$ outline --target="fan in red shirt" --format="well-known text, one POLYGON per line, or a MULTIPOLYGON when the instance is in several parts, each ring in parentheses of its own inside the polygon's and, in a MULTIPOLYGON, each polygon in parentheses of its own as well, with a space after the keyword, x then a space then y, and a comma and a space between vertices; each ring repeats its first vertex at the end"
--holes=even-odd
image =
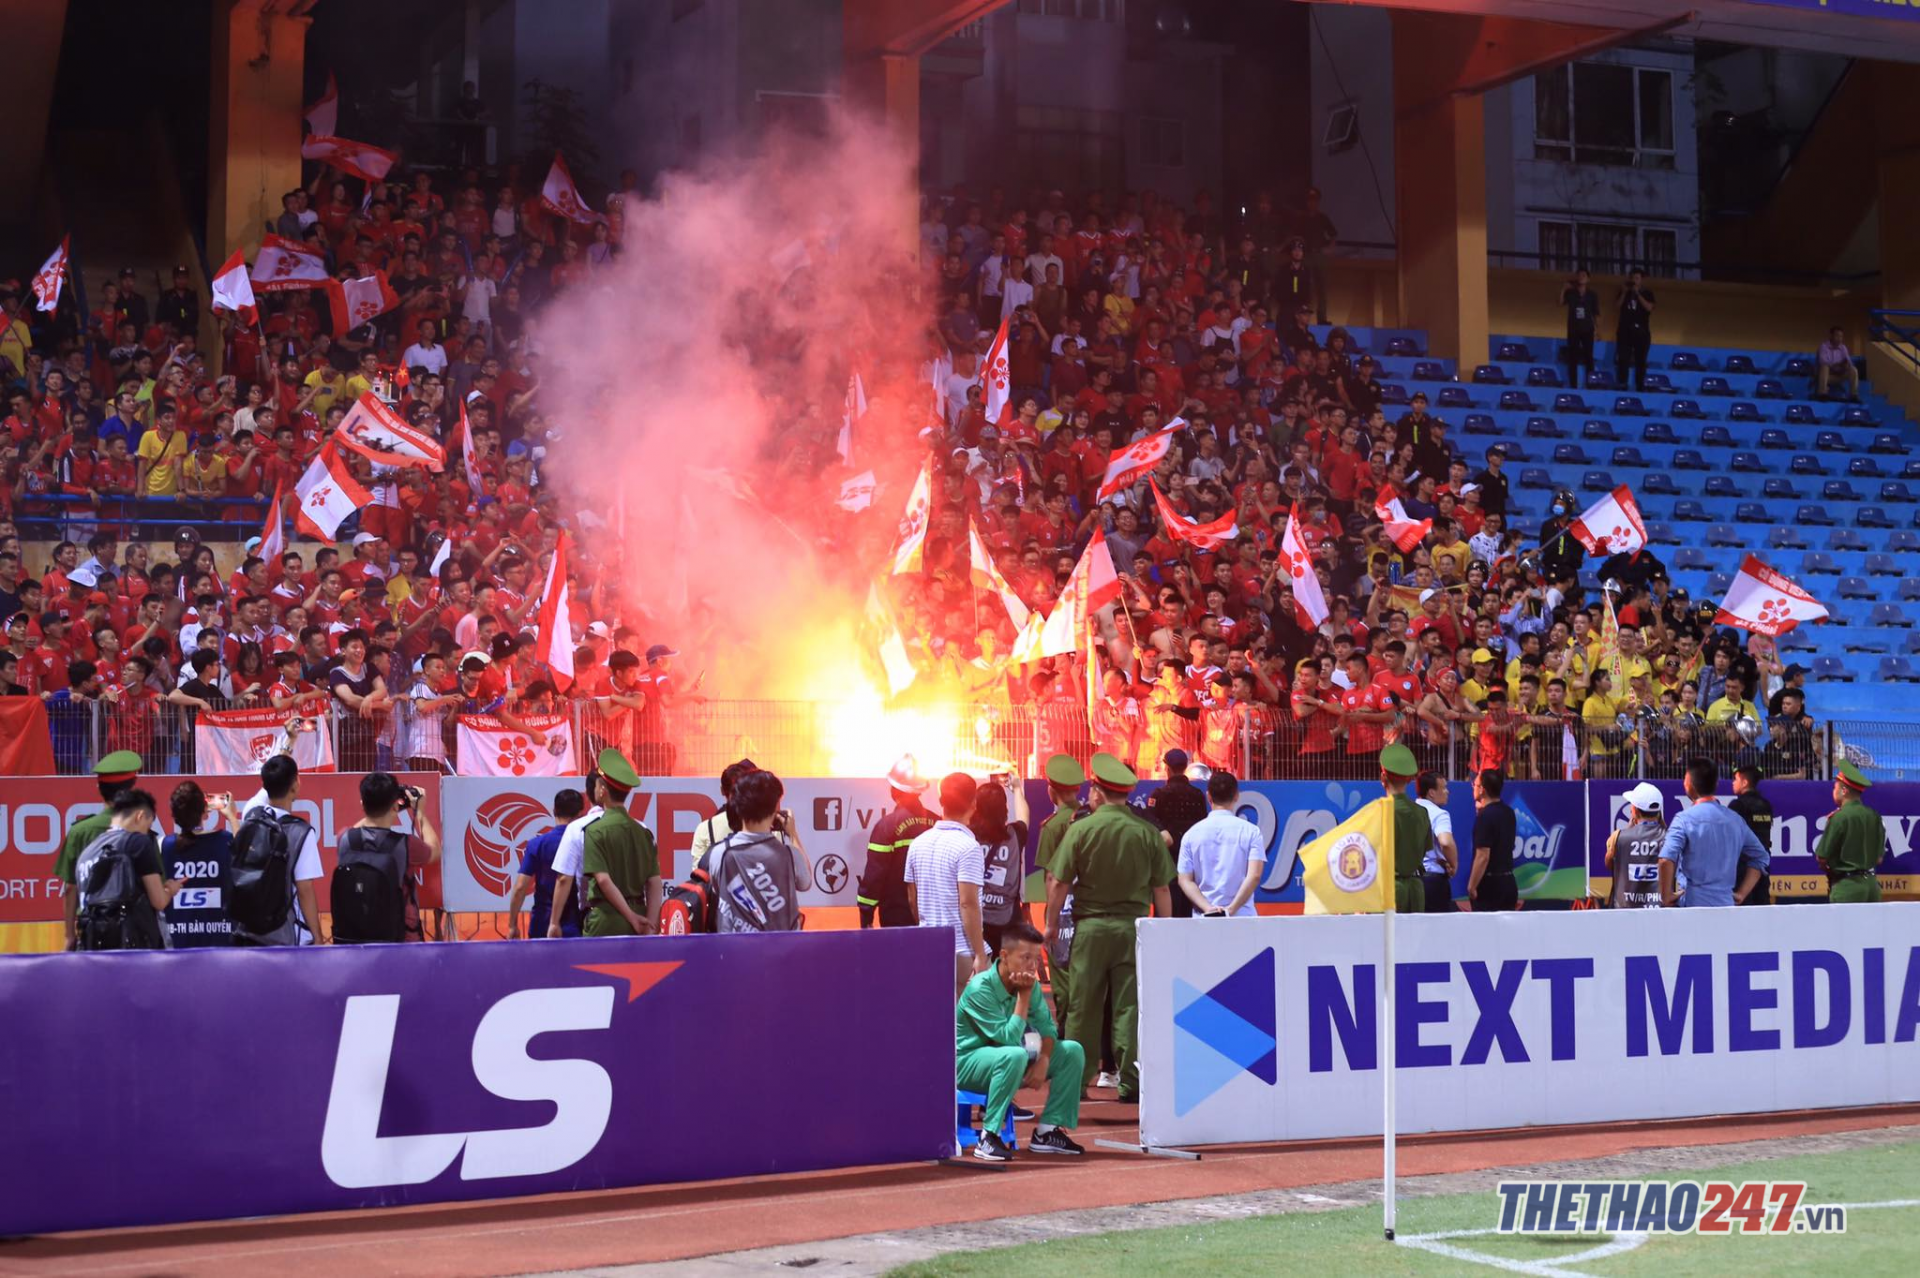
POLYGON ((1424 694, 1420 681, 1408 668, 1407 644, 1396 639, 1387 642, 1383 653, 1384 667, 1374 674, 1371 681, 1374 685, 1395 693, 1403 704, 1416 705, 1424 694))
POLYGON ((1393 717, 1385 699, 1389 689, 1372 683, 1366 656, 1356 652, 1348 657, 1348 676, 1355 686, 1340 691, 1340 701, 1347 729, 1347 754, 1350 761, 1376 755, 1383 746, 1385 726, 1393 717))

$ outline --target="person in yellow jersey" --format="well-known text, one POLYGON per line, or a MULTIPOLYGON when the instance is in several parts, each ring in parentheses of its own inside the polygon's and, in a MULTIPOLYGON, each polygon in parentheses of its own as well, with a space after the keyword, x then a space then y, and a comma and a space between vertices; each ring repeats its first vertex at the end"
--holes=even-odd
POLYGON ((1395 908, 1402 913, 1425 912, 1425 891, 1421 876, 1423 859, 1434 843, 1429 814, 1406 792, 1420 771, 1415 756, 1407 746, 1397 743, 1384 748, 1380 755, 1381 780, 1387 796, 1391 799, 1394 842, 1395 908))

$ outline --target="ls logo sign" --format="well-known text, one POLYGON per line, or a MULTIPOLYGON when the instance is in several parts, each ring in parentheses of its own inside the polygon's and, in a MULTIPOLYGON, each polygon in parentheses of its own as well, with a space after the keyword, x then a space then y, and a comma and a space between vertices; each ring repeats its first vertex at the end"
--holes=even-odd
POLYGON ((322 1140, 322 1160, 326 1174, 338 1187, 354 1189, 426 1183, 443 1174, 461 1154, 462 1181, 554 1173, 579 1161, 595 1148, 607 1128, 613 1099, 612 1079, 601 1065, 585 1059, 533 1059, 527 1045, 540 1034, 610 1028, 616 989, 606 986, 527 989, 507 995, 489 1009, 475 1030, 471 1058, 475 1078, 491 1093, 509 1101, 548 1101, 556 1107, 552 1120, 541 1126, 483 1131, 385 1137, 378 1135, 401 996, 397 995, 352 996, 346 1003, 322 1140))

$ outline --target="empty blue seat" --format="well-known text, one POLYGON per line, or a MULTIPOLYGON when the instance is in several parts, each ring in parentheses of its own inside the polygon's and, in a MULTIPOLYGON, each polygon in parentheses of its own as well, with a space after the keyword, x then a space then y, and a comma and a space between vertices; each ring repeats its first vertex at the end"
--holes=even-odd
POLYGON ((1812 377, 1815 370, 1812 357, 1807 355, 1795 355, 1788 358, 1783 370, 1783 375, 1791 377, 1812 377))
POLYGON ((1843 425, 1872 427, 1878 424, 1870 409, 1862 405, 1854 405, 1844 409, 1837 420, 1843 425))
POLYGON ((1801 562, 1801 571, 1806 574, 1815 575, 1829 575, 1838 576, 1840 572, 1839 568, 1832 555, 1822 551, 1810 551, 1803 556, 1801 562))
POLYGON ((1703 365, 1697 353, 1689 351, 1676 351, 1669 362, 1669 368, 1678 371, 1701 371, 1703 365))
POLYGON ((1643 492, 1652 495, 1677 496, 1682 491, 1671 475, 1664 470, 1654 470, 1644 478, 1641 487, 1643 492))
POLYGON ((1521 471, 1519 487, 1529 489, 1551 490, 1554 486, 1551 476, 1546 470, 1538 468, 1528 468, 1521 471))
POLYGON ((1677 470, 1706 470, 1710 469, 1702 454, 1695 450, 1689 449, 1677 449, 1673 455, 1671 466, 1677 470))
POLYGON ((1446 371, 1444 365, 1437 361, 1422 360, 1415 363, 1411 376, 1413 381, 1436 382, 1446 382, 1452 380, 1446 371))
POLYGON ((1811 664, 1811 673, 1816 680, 1831 682, 1854 682, 1854 675, 1837 657, 1823 655, 1813 657, 1811 664))
POLYGON ((1696 522, 1709 522, 1709 517, 1703 504, 1697 500, 1687 499, 1675 503, 1674 516, 1675 521, 1696 522))
POLYGON ((1875 454, 1904 456, 1909 451, 1896 433, 1880 433, 1875 435, 1868 451, 1875 454))
POLYGON ((1816 457, 1810 454, 1796 454, 1790 461, 1789 469, 1791 474, 1816 476, 1826 474, 1825 465, 1816 457))
POLYGON ((1902 480, 1890 480, 1882 483, 1879 492, 1879 500, 1883 502, 1900 503, 1913 503, 1914 495, 1902 480))
POLYGON ((1827 480, 1822 489, 1822 498, 1826 501, 1859 501, 1859 493, 1844 479, 1827 480))
POLYGON ((1577 581, 1582 590, 1596 595, 1605 588, 1597 572, 1589 567, 1580 571, 1577 575, 1577 581))
POLYGON ((1883 552, 1875 552, 1866 555, 1863 564, 1863 572, 1869 576, 1897 577, 1903 575, 1893 555, 1883 552))
POLYGON ((1803 504, 1796 508, 1795 523, 1805 526, 1831 526, 1835 521, 1824 507, 1812 504, 1803 504))
POLYGON ((1762 495, 1770 499, 1791 500, 1798 501, 1802 494, 1786 477, 1770 477, 1763 481, 1762 495))
POLYGON ((1890 529, 1897 527, 1897 521, 1893 520, 1880 506, 1863 506, 1858 509, 1855 518, 1856 525, 1861 528, 1890 529))
POLYGON ((1704 447, 1733 447, 1735 442, 1731 432, 1725 425, 1711 424, 1702 428, 1699 442, 1704 447))
POLYGON ((1678 442, 1678 438, 1673 429, 1667 422, 1649 422, 1642 430, 1641 442, 1652 444, 1674 444, 1678 442))
POLYGON ((1565 437, 1565 433, 1552 418, 1544 416, 1528 417, 1523 433, 1528 437, 1539 438, 1560 439, 1565 437))
POLYGON ((1778 449, 1783 450, 1792 448, 1791 438, 1786 431, 1776 427, 1771 427, 1761 431, 1758 440, 1758 446, 1763 449, 1778 449))
POLYGON ((1531 398, 1524 390, 1512 389, 1501 392, 1497 406, 1502 410, 1530 412, 1535 410, 1535 405, 1531 398))
POLYGON ((1537 366, 1529 369, 1525 381, 1526 386, 1541 388, 1557 388, 1565 385, 1557 368, 1545 366, 1537 366))
POLYGON ((1732 471, 1744 473, 1764 473, 1767 468, 1757 453, 1747 452, 1735 452, 1729 464, 1732 471))
POLYGON ((1762 504, 1754 502, 1746 502, 1738 505, 1735 510, 1734 519, 1741 524, 1750 525, 1764 524, 1770 520, 1769 511, 1762 504))
POLYGON ((1705 570, 1710 567, 1712 560, 1705 549, 1698 547, 1683 547, 1674 554, 1673 568, 1678 571, 1705 570))
POLYGON ((1513 342, 1502 342, 1497 351, 1496 358, 1502 361, 1531 363, 1534 357, 1529 346, 1523 343, 1513 342))
POLYGON ((1472 399, 1465 388, 1454 385, 1440 387, 1437 397, 1437 406, 1444 408, 1470 408, 1474 406, 1472 399))
POLYGON ((1908 631, 1901 646, 1910 657, 1920 653, 1920 631, 1908 631))
POLYGON ((1733 393, 1729 382, 1726 377, 1715 375, 1703 376, 1699 382, 1698 392, 1703 396, 1729 396, 1733 393))
POLYGON ((1768 535, 1767 544, 1769 548, 1805 550, 1810 545, 1797 528, 1786 526, 1775 526, 1768 535))
MULTIPOLYGON (((1843 651, 1850 653, 1861 653, 1877 655, 1887 653, 1890 646, 1886 640, 1873 633, 1857 633, 1848 637, 1843 644, 1843 651)), ((1834 624, 1843 624, 1837 617, 1833 619, 1834 624)))
POLYGON ((1557 464, 1572 465, 1591 465, 1591 459, 1578 443, 1562 443, 1555 446, 1552 456, 1552 461, 1557 464))
POLYGON ((1489 436, 1498 434, 1498 427, 1493 417, 1488 413, 1472 412, 1465 415, 1463 429, 1465 434, 1489 436))
POLYGON ((1423 354, 1418 344, 1411 337, 1401 336, 1390 339, 1386 347, 1385 354, 1396 357, 1416 357, 1423 354))
POLYGON ((1407 405, 1411 400, 1405 387, 1396 383, 1382 383, 1380 387, 1381 402, 1388 405, 1401 406, 1407 405))
POLYGON ((1746 401, 1735 400, 1729 407, 1727 415, 1729 421, 1748 422, 1759 422, 1765 420, 1756 404, 1746 401))
POLYGON ((1590 411, 1583 397, 1576 392, 1563 392, 1555 395, 1553 402, 1553 411, 1557 413, 1579 413, 1583 414, 1590 411))
POLYGON ((1907 480, 1920 479, 1920 459, 1909 459, 1903 466, 1899 477, 1907 480))
POLYGON ((1649 371, 1645 376, 1643 390, 1672 395, 1674 388, 1671 379, 1666 373, 1649 371))
POLYGON ((1583 473, 1580 486, 1583 491, 1601 493, 1611 492, 1615 485, 1613 478, 1606 470, 1588 470, 1583 473))
POLYGON ((1613 373, 1603 368, 1597 368, 1590 371, 1587 380, 1587 388, 1599 390, 1610 390, 1619 389, 1619 385, 1613 373))
POLYGON ((1836 527, 1829 535, 1827 549, 1838 553, 1864 552, 1867 548, 1867 541, 1858 531, 1847 527, 1836 527))
POLYGON ((1645 527, 1650 544, 1667 545, 1679 545, 1681 541, 1679 535, 1672 525, 1663 521, 1647 521, 1645 527))
POLYGON ((1679 398, 1672 401, 1670 409, 1670 416, 1681 419, 1704 419, 1706 415, 1697 401, 1684 398, 1679 398))
POLYGON ((1591 419, 1583 422, 1581 429, 1581 438, 1609 442, 1615 441, 1617 436, 1611 423, 1603 419, 1591 419))
POLYGON ((1616 467, 1645 468, 1648 463, 1637 447, 1630 445, 1619 445, 1612 450, 1611 464, 1616 467))
POLYGON ((1851 476, 1879 479, 1883 473, 1877 462, 1872 457, 1856 456, 1848 462, 1847 473, 1851 476))
POLYGON ((1732 354, 1727 357, 1723 366, 1725 372, 1734 375, 1751 375, 1758 372, 1750 356, 1743 354, 1732 354))
MULTIPOLYGON (((1920 674, 1906 657, 1894 655, 1881 657, 1878 667, 1878 677, 1883 682, 1920 682, 1920 674)), ((1876 614, 1883 608, 1896 609, 1894 604, 1881 604, 1874 610, 1876 614)))
POLYGON ((1890 535, 1887 542, 1887 551, 1905 553, 1920 551, 1920 534, 1910 530, 1898 530, 1890 535))
POLYGON ((1790 395, 1783 383, 1776 379, 1770 378, 1763 378, 1757 382, 1754 391, 1755 397, 1761 399, 1780 400, 1789 399, 1790 395))
POLYGON ((1740 546, 1745 544, 1745 538, 1732 524, 1711 524, 1707 531, 1705 540, 1709 547, 1717 547, 1740 546))
POLYGON ((1845 452, 1851 451, 1846 439, 1838 431, 1824 430, 1817 433, 1815 437, 1814 447, 1819 451, 1845 452))
POLYGON ((1708 498, 1738 498, 1742 495, 1733 479, 1724 475, 1711 475, 1705 482, 1704 493, 1708 498))
POLYGON ((1643 417, 1648 415, 1648 411, 1638 396, 1622 395, 1615 398, 1612 411, 1617 416, 1624 416, 1643 417))
POLYGON ((1788 406, 1784 411, 1783 421, 1794 424, 1811 425, 1817 423, 1817 418, 1811 405, 1800 403, 1795 403, 1788 406))
POLYGON ((1876 596, 1871 586, 1863 577, 1851 576, 1842 576, 1836 587, 1836 592, 1840 598, 1854 600, 1873 600, 1876 596))
POLYGON ((1497 365, 1488 364, 1477 366, 1474 371, 1472 379, 1476 384, 1497 385, 1507 385, 1512 381, 1505 371, 1497 365))
POLYGON ((1715 598, 1723 598, 1732 589, 1733 576, 1725 572, 1715 572, 1709 575, 1707 594, 1715 598))
POLYGON ((1920 601, 1920 577, 1907 577, 1902 580, 1898 590, 1899 599, 1904 602, 1911 602, 1920 601))

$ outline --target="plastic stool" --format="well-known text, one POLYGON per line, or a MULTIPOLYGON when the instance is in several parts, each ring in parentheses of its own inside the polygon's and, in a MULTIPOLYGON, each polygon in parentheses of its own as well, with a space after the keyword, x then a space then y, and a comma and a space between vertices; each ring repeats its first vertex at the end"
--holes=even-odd
MULTIPOLYGON (((956 1090, 956 1138, 958 1148, 963 1151, 971 1148, 979 1142, 979 1134, 973 1125, 972 1110, 976 1105, 984 1110, 988 1098, 985 1094, 956 1090)), ((1001 1136, 1010 1149, 1018 1149, 1013 1114, 1013 1108, 1010 1104, 1001 1136)))

